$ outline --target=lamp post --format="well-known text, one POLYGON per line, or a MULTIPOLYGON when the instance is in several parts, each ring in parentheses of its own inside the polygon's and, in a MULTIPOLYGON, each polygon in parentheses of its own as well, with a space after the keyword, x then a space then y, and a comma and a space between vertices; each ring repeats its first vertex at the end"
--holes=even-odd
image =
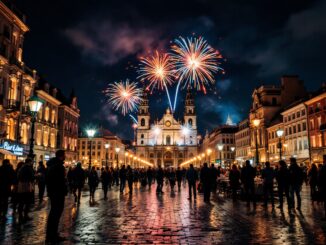
POLYGON ((222 152, 224 145, 222 144, 218 144, 217 147, 220 153, 220 166, 222 166, 222 152))
POLYGON ((115 147, 116 156, 117 162, 117 167, 119 167, 119 156, 120 148, 119 147, 115 147))
POLYGON ((94 129, 88 129, 87 128, 86 133, 90 142, 89 161, 89 170, 91 167, 92 161, 91 157, 92 159, 92 139, 94 136, 96 132, 96 130, 94 129))
POLYGON ((260 165, 259 164, 259 158, 258 143, 258 128, 260 124, 260 119, 256 118, 253 120, 253 124, 255 128, 255 140, 256 154, 255 158, 256 166, 260 165))
POLYGON ((36 96, 32 96, 28 101, 28 104, 29 108, 32 118, 31 122, 32 122, 31 132, 30 147, 28 157, 34 160, 35 155, 34 154, 34 141, 35 125, 37 114, 38 112, 41 108, 44 102, 43 100, 36 96))
POLYGON ((279 151, 279 159, 282 160, 282 143, 281 139, 284 133, 284 130, 280 128, 276 131, 276 133, 279 139, 278 145, 279 151))
POLYGON ((106 169, 108 166, 108 150, 110 146, 110 144, 108 143, 105 144, 106 154, 106 169))
POLYGON ((235 161, 235 152, 234 154, 235 150, 235 147, 233 146, 231 146, 230 149, 232 153, 233 160, 233 164, 235 161))

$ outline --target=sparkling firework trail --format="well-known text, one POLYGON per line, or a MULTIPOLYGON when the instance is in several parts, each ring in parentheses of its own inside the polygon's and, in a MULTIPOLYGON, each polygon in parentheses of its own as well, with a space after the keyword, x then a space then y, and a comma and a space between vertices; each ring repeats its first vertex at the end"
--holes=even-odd
POLYGON ((172 85, 174 81, 174 76, 175 70, 171 58, 168 54, 162 54, 156 51, 154 55, 150 57, 141 57, 140 62, 141 60, 140 67, 138 70, 139 75, 138 77, 142 82, 147 81, 148 83, 145 90, 150 90, 151 92, 155 89, 164 90, 166 91, 170 107, 173 112, 173 109, 168 89, 168 85, 172 85))
POLYGON ((222 58, 221 54, 216 50, 211 47, 202 37, 196 38, 191 37, 186 39, 182 37, 178 38, 180 39, 176 39, 174 45, 171 47, 172 51, 171 57, 175 66, 177 77, 178 75, 178 82, 175 96, 174 105, 174 110, 175 110, 178 92, 181 83, 183 83, 183 88, 187 87, 194 88, 201 90, 206 94, 206 86, 215 83, 214 74, 218 71, 223 69, 219 67, 219 62, 218 60, 222 58))
POLYGON ((123 81, 119 82, 114 82, 113 84, 109 84, 108 88, 104 91, 107 97, 108 97, 108 101, 113 107, 116 111, 119 111, 124 115, 131 112, 135 110, 137 110, 137 106, 141 103, 142 99, 141 98, 142 93, 142 89, 141 89, 137 87, 137 83, 131 83, 128 79, 124 82, 123 81))
POLYGON ((129 114, 130 118, 132 119, 134 123, 138 125, 138 122, 136 118, 131 114, 129 114))

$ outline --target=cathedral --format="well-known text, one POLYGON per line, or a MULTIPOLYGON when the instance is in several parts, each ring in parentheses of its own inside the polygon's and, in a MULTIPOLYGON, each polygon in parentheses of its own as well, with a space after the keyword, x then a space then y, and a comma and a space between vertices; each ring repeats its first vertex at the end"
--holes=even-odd
POLYGON ((195 109, 194 99, 190 91, 187 91, 184 112, 184 116, 182 121, 175 119, 173 114, 170 109, 167 109, 161 120, 153 122, 150 116, 148 98, 146 93, 144 93, 142 103, 139 107, 138 118, 138 125, 136 139, 136 155, 141 158, 146 160, 153 164, 155 167, 160 166, 167 168, 168 167, 178 167, 183 162, 197 155, 197 148, 198 144, 197 135, 197 123, 195 109))

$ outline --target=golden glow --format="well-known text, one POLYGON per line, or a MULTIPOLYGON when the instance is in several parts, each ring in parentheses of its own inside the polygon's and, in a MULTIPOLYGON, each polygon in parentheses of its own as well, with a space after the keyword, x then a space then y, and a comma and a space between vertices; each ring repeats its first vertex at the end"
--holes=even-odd
POLYGON ((257 127, 260 125, 260 119, 256 118, 254 119, 253 120, 253 124, 256 128, 257 127))

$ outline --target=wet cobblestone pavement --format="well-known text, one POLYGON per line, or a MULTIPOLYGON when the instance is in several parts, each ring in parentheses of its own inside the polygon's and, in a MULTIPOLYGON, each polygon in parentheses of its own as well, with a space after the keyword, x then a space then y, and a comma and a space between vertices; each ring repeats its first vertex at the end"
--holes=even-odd
MULTIPOLYGON (((188 201, 187 188, 183 187, 181 191, 171 195, 169 189, 164 187, 165 193, 161 196, 156 196, 154 185, 151 190, 141 187, 135 187, 133 196, 129 196, 127 187, 126 193, 121 195, 116 187, 109 191, 108 200, 103 200, 103 194, 99 188, 96 194, 96 203, 90 205, 87 190, 83 194, 81 205, 77 208, 74 204, 72 195, 66 197, 66 204, 64 214, 61 220, 60 233, 68 239, 61 244, 326 244, 326 223, 321 220, 323 214, 321 204, 312 204, 308 195, 308 188, 304 187, 302 212, 296 211, 289 214, 286 208, 283 213, 278 209, 272 211, 271 207, 265 209, 259 204, 256 209, 246 207, 244 202, 233 203, 230 199, 222 196, 213 195, 211 205, 205 204, 200 194, 195 201, 188 201)), ((9 211, 7 223, 1 224, 0 237, 0 244, 44 244, 46 220, 48 209, 47 200, 42 207, 35 207, 31 213, 33 220, 21 225, 17 224, 9 211)))

